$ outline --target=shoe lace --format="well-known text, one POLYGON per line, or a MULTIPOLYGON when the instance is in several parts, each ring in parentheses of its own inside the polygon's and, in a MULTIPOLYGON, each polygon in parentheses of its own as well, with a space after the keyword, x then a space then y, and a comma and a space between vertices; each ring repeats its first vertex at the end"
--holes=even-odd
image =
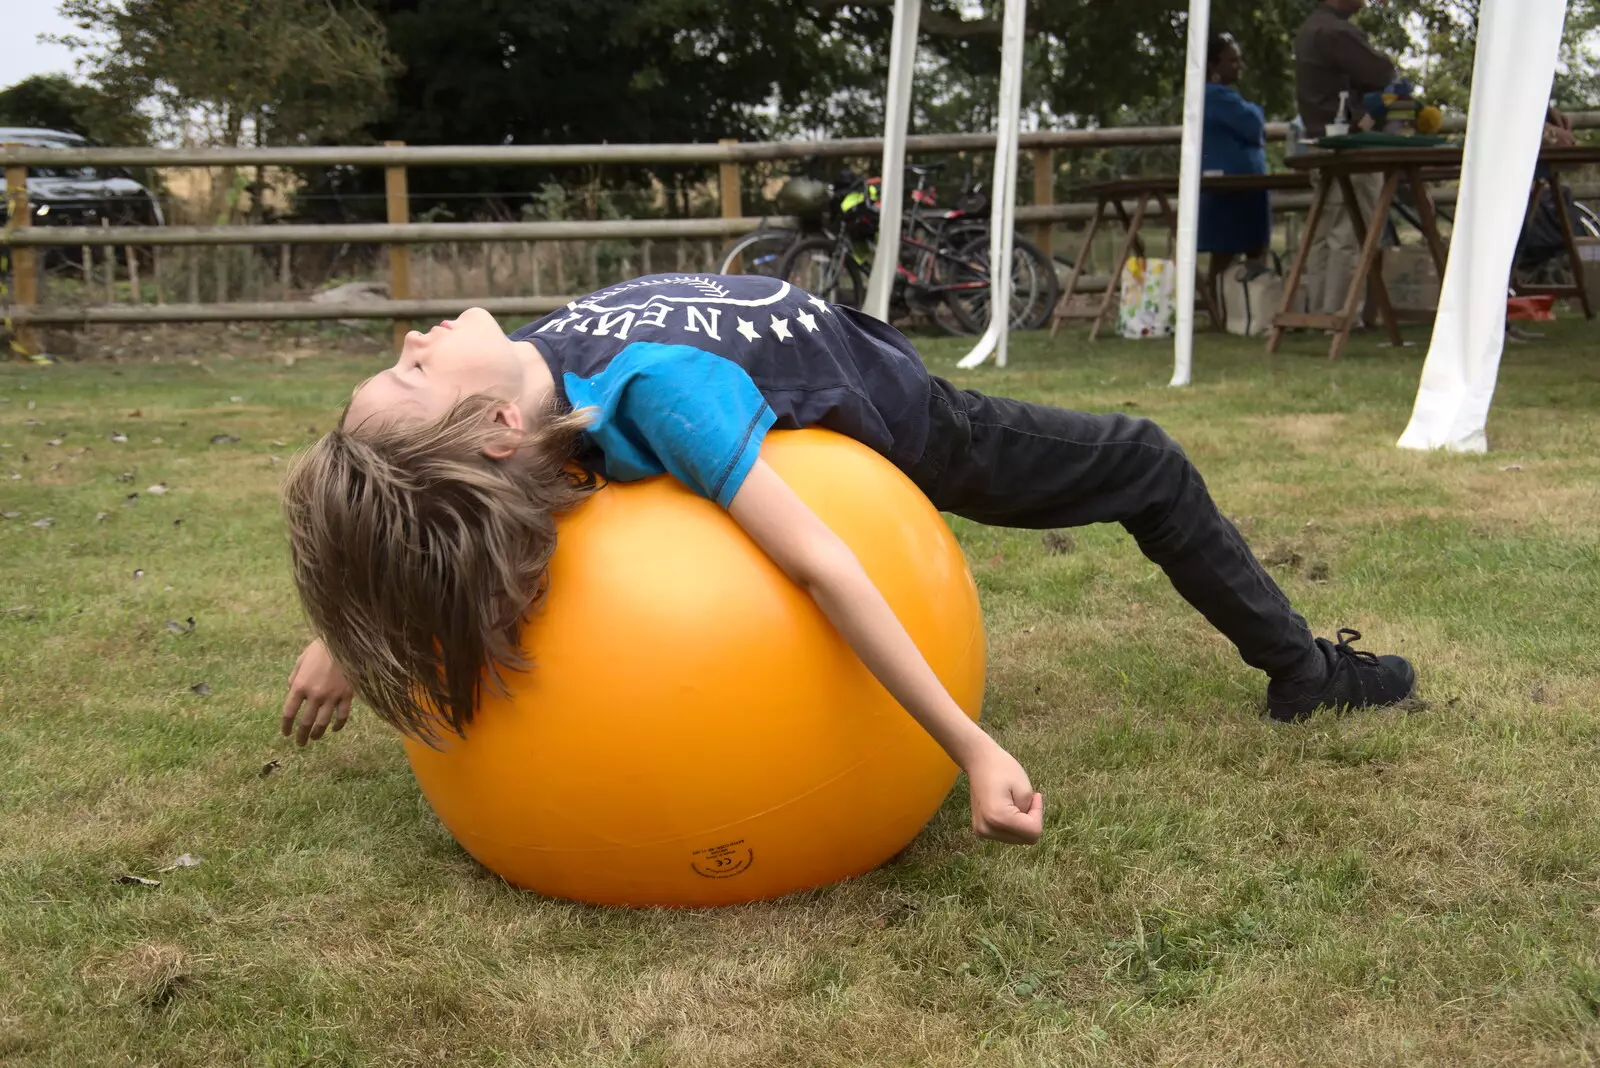
POLYGON ((1338 640, 1334 646, 1334 651, 1336 655, 1369 662, 1375 664, 1380 662, 1376 654, 1366 650, 1356 650, 1351 643, 1360 640, 1362 636, 1359 631, 1347 628, 1340 628, 1337 633, 1338 640))

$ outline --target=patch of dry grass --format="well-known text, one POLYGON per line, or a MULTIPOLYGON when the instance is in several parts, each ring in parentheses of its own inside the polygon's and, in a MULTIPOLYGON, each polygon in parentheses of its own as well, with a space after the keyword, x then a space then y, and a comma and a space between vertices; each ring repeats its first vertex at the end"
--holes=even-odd
MULTIPOLYGON (((763 905, 701 913, 603 911, 530 897, 487 876, 447 837, 418 795, 395 740, 366 716, 323 746, 295 751, 274 732, 282 682, 301 640, 273 498, 282 458, 324 424, 369 360, 248 358, 0 369, 0 471, 0 510, 25 513, 0 526, 0 1064, 33 1065, 882 1065, 1586 1064, 1600 1058, 1600 776, 1596 776, 1600 487, 1600 366, 1588 327, 1560 324, 1549 345, 1508 352, 1486 457, 1420 457, 1391 448, 1408 413, 1420 355, 1359 346, 1339 365, 1203 337, 1194 390, 1169 391, 1159 348, 1017 338, 1011 368, 962 378, 962 384, 1093 409, 1121 408, 1160 419, 1193 453, 1218 497, 1319 632, 1350 624, 1420 665, 1422 698, 1411 711, 1279 728, 1261 720, 1262 684, 1114 528, 1047 534, 956 525, 984 595, 992 663, 986 718, 1047 794, 1047 839, 1033 850, 1008 850, 968 836, 962 787, 896 863, 851 883, 763 905), (160 872, 184 852, 204 857, 199 867, 160 872), (117 883, 124 873, 162 880, 159 887, 117 883)), ((928 344, 933 369, 951 374, 957 346, 928 344)))

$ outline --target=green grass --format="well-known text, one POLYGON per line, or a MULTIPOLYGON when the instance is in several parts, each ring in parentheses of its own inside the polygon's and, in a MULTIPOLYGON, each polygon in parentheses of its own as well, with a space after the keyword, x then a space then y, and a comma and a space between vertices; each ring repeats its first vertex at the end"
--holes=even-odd
MULTIPOLYGON (((773 903, 707 913, 605 911, 532 897, 488 877, 450 840, 419 797, 394 736, 360 709, 343 734, 299 752, 275 735, 284 679, 305 634, 292 598, 274 495, 281 463, 328 423, 352 381, 379 357, 241 358, 0 368, 0 512, 0 595, 0 1063, 26 1065, 564 1065, 1579 1064, 1600 1060, 1600 699, 1600 559, 1600 348, 1592 326, 1561 322, 1544 342, 1508 350, 1484 457, 1415 455, 1392 447, 1407 417, 1423 352, 1359 343, 1336 365, 1307 337, 1273 360, 1257 344, 1201 338, 1194 389, 1169 391, 1166 345, 1016 338, 1010 368, 960 376, 963 385, 1094 410, 1125 409, 1159 419, 1188 447, 1217 495, 1321 634, 1346 623, 1419 664, 1423 698, 1415 710, 1279 728, 1262 721, 1263 683, 1175 595, 1119 528, 1075 531, 1071 542, 956 523, 984 596, 992 653, 986 721, 1046 793, 1047 832, 1038 848, 1013 850, 971 838, 962 787, 897 863, 850 883, 773 903), (204 856, 202 866, 156 874, 183 852, 204 856), (116 883, 124 872, 161 878, 158 888, 116 883)), ((933 370, 951 375, 959 344, 927 343, 933 370)))

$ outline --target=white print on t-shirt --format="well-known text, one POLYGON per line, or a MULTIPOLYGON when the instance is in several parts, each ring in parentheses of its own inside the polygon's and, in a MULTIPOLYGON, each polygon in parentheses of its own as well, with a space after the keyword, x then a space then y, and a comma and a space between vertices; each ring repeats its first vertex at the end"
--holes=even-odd
MULTIPOLYGON (((768 281, 777 288, 770 294, 753 300, 730 297, 728 288, 712 277, 685 275, 625 283, 569 303, 567 316, 552 319, 537 330, 537 334, 572 332, 627 341, 632 330, 638 337, 666 333, 701 333, 721 342, 724 309, 773 308, 793 312, 792 318, 809 333, 818 331, 817 318, 804 305, 813 305, 821 315, 832 311, 826 301, 789 285, 786 281, 747 276, 751 282, 768 281), (698 291, 691 296, 667 296, 657 292, 638 293, 634 300, 616 299, 640 290, 651 291, 663 286, 686 286, 698 291), (796 309, 782 306, 791 293, 808 296, 796 309)), ((735 331, 749 344, 762 339, 759 314, 753 321, 730 311, 736 322, 735 331)), ((793 341, 790 319, 773 313, 764 325, 779 342, 793 341)))

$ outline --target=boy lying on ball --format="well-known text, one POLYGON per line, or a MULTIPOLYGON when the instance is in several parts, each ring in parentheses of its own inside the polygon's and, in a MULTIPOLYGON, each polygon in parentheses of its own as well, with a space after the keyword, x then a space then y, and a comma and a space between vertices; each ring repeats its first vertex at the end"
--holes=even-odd
POLYGON ((1210 496, 1180 447, 1149 420, 1085 413, 981 395, 930 375, 907 338, 883 323, 765 276, 651 275, 596 292, 507 336, 482 308, 407 337, 397 364, 358 385, 339 424, 295 463, 284 488, 294 578, 315 634, 293 670, 281 728, 302 743, 343 727, 354 694, 404 733, 431 735, 434 708, 458 734, 470 723, 480 686, 521 668, 520 621, 538 602, 555 540, 555 515, 581 502, 597 475, 625 481, 668 472, 718 503, 818 605, 881 683, 969 776, 973 831, 1007 843, 1033 843, 1042 832, 1042 801, 1021 765, 965 715, 945 690, 851 552, 759 457, 768 429, 822 427, 856 438, 893 462, 941 509, 986 524, 1041 529, 1120 521, 1184 597, 1236 646, 1244 661, 1268 674, 1268 712, 1277 721, 1298 721, 1318 710, 1382 706, 1410 696, 1415 674, 1405 659, 1363 652, 1313 635, 1210 496))

